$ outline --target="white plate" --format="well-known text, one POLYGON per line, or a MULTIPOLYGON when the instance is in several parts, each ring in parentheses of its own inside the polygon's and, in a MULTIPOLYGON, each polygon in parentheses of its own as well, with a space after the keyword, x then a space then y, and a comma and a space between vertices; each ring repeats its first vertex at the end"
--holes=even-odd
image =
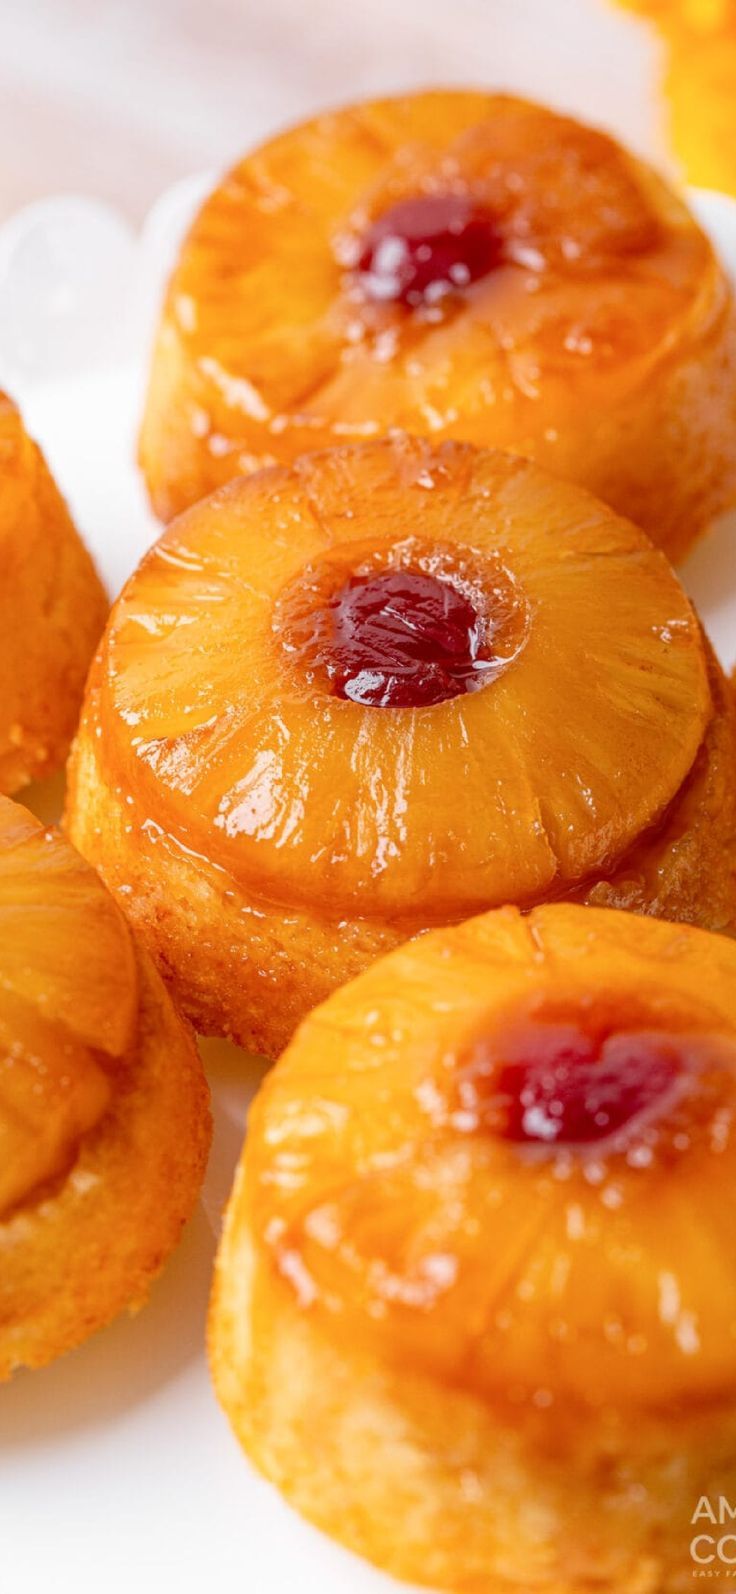
MULTIPOLYGON (((269 1594, 382 1594, 397 1586, 304 1525, 245 1464, 210 1391, 203 1349, 204 1322, 215 1235, 240 1145, 246 1105, 258 1078, 258 1066, 224 1044, 203 1044, 213 1089, 217 1129, 203 1200, 181 1246, 139 1317, 120 1320, 75 1353, 43 1372, 19 1376, 0 1393, 0 1594, 92 1594, 167 1589, 269 1594)), ((137 247, 116 217, 87 201, 54 200, 34 207, 0 232, 0 379, 21 399, 29 424, 41 441, 112 591, 119 586, 155 533, 132 460, 148 326, 166 262, 202 185, 199 178, 164 197, 137 247)), ((725 664, 736 661, 736 519, 717 526, 690 561, 683 578, 698 603, 725 664)), ((732 270, 736 272, 736 204, 720 196, 701 194, 693 199, 732 270)), ((48 793, 36 793, 37 807, 48 803, 48 793)))

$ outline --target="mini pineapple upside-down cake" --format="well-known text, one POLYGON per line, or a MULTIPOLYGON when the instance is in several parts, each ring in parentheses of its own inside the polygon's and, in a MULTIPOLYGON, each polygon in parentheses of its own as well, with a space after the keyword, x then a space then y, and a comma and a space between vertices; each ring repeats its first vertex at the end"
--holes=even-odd
POLYGON ((302 1513, 326 1532, 400 1578, 457 1594, 683 1594, 692 1587, 691 1519, 701 1497, 736 1496, 736 1280, 732 1194, 736 1200, 736 945, 729 938, 620 913, 563 904, 538 907, 527 918, 511 907, 420 938, 387 956, 309 1016, 251 1108, 247 1143, 231 1196, 216 1271, 210 1319, 210 1357, 217 1393, 249 1458, 302 1513))
POLYGON ((193 1040, 147 955, 137 948, 121 913, 97 875, 56 830, 43 828, 25 809, 0 796, 0 1382, 21 1367, 36 1368, 78 1344, 122 1310, 140 1307, 191 1211, 202 1179, 209 1141, 208 1091, 193 1040))
POLYGON ((38 447, 29 439, 16 406, 0 392, 0 792, 9 794, 63 766, 76 727, 88 668, 105 622, 108 604, 91 559, 79 537, 38 447))
POLYGON ((423 92, 354 106, 294 128, 243 159, 207 200, 183 247, 171 281, 157 339, 140 445, 141 460, 155 509, 166 520, 239 472, 292 460, 306 450, 384 434, 393 427, 437 439, 456 438, 524 454, 587 487, 644 528, 677 561, 707 522, 736 499, 736 322, 731 288, 709 242, 681 200, 656 174, 600 132, 518 99, 478 92, 423 92))
POLYGON ((146 942, 194 1025, 274 1056, 314 1003, 406 936, 510 901, 527 907, 551 897, 574 896, 728 930, 736 917, 736 703, 672 569, 643 533, 578 487, 558 481, 521 457, 396 438, 322 453, 232 483, 172 523, 129 582, 114 609, 92 673, 69 779, 68 827, 73 840, 101 873, 146 942))

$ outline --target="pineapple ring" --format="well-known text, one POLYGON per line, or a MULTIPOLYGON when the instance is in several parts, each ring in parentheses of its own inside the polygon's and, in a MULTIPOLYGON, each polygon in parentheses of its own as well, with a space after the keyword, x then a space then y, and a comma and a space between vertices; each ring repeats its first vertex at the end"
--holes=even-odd
POLYGON ((736 317, 730 287, 710 245, 680 199, 650 170, 604 135, 529 102, 476 92, 427 92, 354 106, 295 127, 242 160, 207 200, 183 247, 170 285, 157 341, 140 444, 141 459, 155 510, 166 521, 233 476, 273 463, 290 463, 303 451, 382 434, 395 426, 440 440, 451 437, 519 452, 585 486, 645 529, 676 560, 701 529, 736 498, 736 317), (473 262, 468 283, 419 305, 371 299, 358 266, 375 222, 403 205, 435 204, 443 196, 488 216, 497 246, 493 263, 473 262))
POLYGON ((0 1381, 20 1366, 38 1367, 81 1341, 122 1309, 140 1306, 193 1206, 204 1169, 209 1136, 207 1090, 194 1045, 147 957, 136 948, 121 913, 97 876, 65 840, 8 799, 0 798, 0 1323, 0 1381))
MULTIPOLYGON (((677 858, 680 895, 698 878, 697 919, 721 927, 734 918, 734 870, 722 860, 736 844, 736 753, 731 699, 713 712, 722 677, 714 663, 712 692, 700 626, 668 564, 641 533, 572 485, 556 482, 525 461, 455 443, 439 446, 396 438, 304 458, 292 468, 238 481, 173 524, 142 564, 115 606, 94 673, 70 780, 69 819, 72 837, 123 899, 196 1024, 272 1051, 312 1003, 406 933, 504 903, 591 890, 616 874, 639 843, 656 853, 657 834, 689 780, 704 765, 688 815, 698 844, 677 858), (425 708, 377 709, 341 699, 285 646, 283 612, 299 589, 318 590, 325 562, 344 571, 366 568, 366 547, 383 563, 454 558, 460 574, 488 572, 488 613, 500 600, 503 660, 487 686, 425 708), (723 791, 717 818, 712 791, 717 769, 723 791), (723 726, 723 748, 712 747, 715 726, 723 726)), ((641 886, 644 912, 662 897, 664 913, 678 912, 665 887, 674 834, 657 860, 664 878, 641 886)))
MULTIPOLYGON (((712 1487, 731 1493, 736 1482, 736 1295, 730 1193, 736 1194, 736 946, 692 928, 562 903, 537 908, 526 918, 510 907, 409 943, 375 965, 311 1015, 260 1090, 231 1198, 215 1274, 208 1337, 217 1393, 250 1460, 313 1522, 402 1579, 475 1594, 482 1590, 674 1589, 694 1501, 712 1487), (521 1017, 519 1059, 550 1043, 543 1026, 562 1016, 577 1036, 599 1034, 593 1067, 583 1083, 586 1145, 569 1116, 557 1141, 525 1116, 525 1141, 507 1134, 516 1088, 504 1070, 521 1017), (633 1075, 619 1069, 605 1117, 595 1092, 607 1044, 630 1046, 640 1049, 633 1075), (645 1104, 620 1090, 647 1091, 654 1044, 671 1053, 674 1071, 645 1104)), ((575 1103, 578 1060, 553 1077, 546 1118, 575 1103)))
POLYGON ((62 766, 75 731, 89 664, 105 621, 108 603, 90 558, 80 540, 38 448, 27 436, 16 406, 0 392, 0 792, 10 793, 62 766))
MULTIPOLYGON (((615 861, 662 814, 692 767, 712 710, 701 635, 694 613, 665 560, 635 528, 572 488, 543 477, 527 462, 454 444, 435 449, 403 439, 305 458, 292 470, 247 479, 172 527, 133 577, 116 607, 103 645, 101 709, 112 763, 139 806, 254 892, 286 906, 305 906, 324 895, 336 913, 420 917, 425 924, 568 887, 615 861), (340 554, 347 571, 364 568, 364 536, 385 560, 415 562, 414 546, 498 560, 523 617, 505 669, 481 690, 425 708, 379 712, 335 697, 280 646, 278 608, 286 589, 311 582, 314 561, 340 554)), ((497 574, 491 570, 489 606, 493 614, 497 574)))

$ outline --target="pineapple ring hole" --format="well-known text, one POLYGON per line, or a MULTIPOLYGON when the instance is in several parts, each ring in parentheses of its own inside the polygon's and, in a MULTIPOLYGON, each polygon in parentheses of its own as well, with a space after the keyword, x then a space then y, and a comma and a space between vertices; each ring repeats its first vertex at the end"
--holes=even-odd
POLYGON ((490 212, 466 196, 456 192, 422 194, 400 200, 374 219, 363 233, 356 270, 359 286, 368 299, 378 302, 401 303, 407 306, 430 305, 488 275, 504 260, 503 239, 490 212))
POLYGON ((479 1035, 461 1060, 454 1085, 453 1122, 467 1131, 479 1132, 540 1154, 600 1152, 622 1153, 632 1166, 647 1167, 655 1161, 681 1154, 704 1132, 714 1142, 725 1132, 730 1114, 736 1058, 736 1038, 712 1027, 704 1015, 693 1012, 666 1013, 657 1005, 604 997, 566 1003, 544 1001, 529 1011, 509 1015, 489 1033, 479 1035))
POLYGON ((304 570, 276 605, 274 628, 282 648, 307 682, 336 697, 369 707, 418 708, 431 706, 482 688, 504 671, 521 650, 528 626, 528 608, 515 582, 499 561, 469 549, 423 547, 413 538, 383 551, 353 545, 304 570))
MULTIPOLYGON (((551 128, 527 125, 527 116, 483 119, 457 136, 443 152, 400 145, 367 203, 360 203, 332 240, 333 253, 344 274, 343 286, 352 310, 378 330, 385 324, 380 307, 408 309, 430 323, 444 319, 473 287, 512 266, 538 277, 552 269, 565 275, 609 273, 611 267, 659 249, 663 241, 662 218, 643 172, 604 135, 555 118, 551 128)), ((349 339, 357 338, 356 325, 351 324, 349 339)))

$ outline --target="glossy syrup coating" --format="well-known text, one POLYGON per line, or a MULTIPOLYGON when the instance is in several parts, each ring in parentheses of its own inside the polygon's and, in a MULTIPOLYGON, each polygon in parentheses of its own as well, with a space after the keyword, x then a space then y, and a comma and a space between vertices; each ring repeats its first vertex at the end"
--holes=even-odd
POLYGON ((302 459, 294 469, 245 480, 173 525, 144 561, 117 603, 100 655, 107 756, 143 815, 159 822, 249 887, 292 906, 323 893, 342 912, 405 914, 407 904, 430 921, 572 885, 624 850, 664 812, 692 766, 712 710, 700 632, 689 604, 664 560, 631 525, 517 460, 452 444, 438 450, 401 440, 302 459), (481 689, 422 710, 385 713, 340 699, 308 669, 293 645, 293 622, 321 600, 320 581, 337 584, 378 570, 432 569, 435 564, 469 577, 493 612, 497 585, 509 635, 499 639, 502 669, 481 689), (504 804, 485 800, 489 783, 506 791, 504 804), (570 767, 580 772, 576 790, 566 802, 570 767), (567 704, 562 716, 547 711, 547 704, 567 704), (655 768, 649 757, 653 735, 659 750, 655 768), (345 514, 346 485, 354 507, 345 514))
POLYGON ((410 566, 385 569, 351 578, 310 614, 304 616, 298 656, 301 667, 327 676, 332 694, 370 707, 425 707, 482 687, 499 664, 491 645, 492 619, 486 625, 459 583, 410 566))
MULTIPOLYGON (((69 827, 146 938, 198 1028, 230 1033, 272 1054, 315 1001, 408 933, 510 900, 527 904, 556 895, 628 892, 637 907, 724 928, 736 915, 735 706, 708 656, 697 620, 667 562, 636 529, 577 489, 509 456, 398 438, 303 458, 296 466, 238 481, 173 524, 120 596, 90 681, 86 712, 70 775, 69 827), (369 660, 362 643, 395 647, 397 615, 387 602, 356 628, 355 594, 405 590, 408 581, 452 598, 476 637, 436 630, 434 659, 415 658, 414 685, 446 670, 453 647, 477 649, 482 685, 417 706, 352 700, 347 687, 369 660), (335 674, 335 614, 341 628, 342 676, 335 674)), ((412 682, 407 610, 399 618, 400 652, 377 685, 380 701, 389 681, 412 682)), ((430 643, 431 604, 420 652, 430 643)))
POLYGON ((350 106, 286 132, 240 162, 207 200, 186 241, 171 282, 156 347, 141 440, 141 459, 155 508, 165 520, 235 474, 274 462, 289 463, 303 451, 384 434, 395 426, 439 440, 454 437, 520 452, 585 485, 638 523, 676 559, 736 491, 736 325, 730 288, 709 244, 680 200, 657 176, 601 133, 520 99, 448 90, 350 106))
POLYGON ((385 958, 313 1013, 268 1078, 254 1106, 217 1263, 209 1343, 216 1389, 247 1454, 294 1505, 325 1530, 407 1581, 476 1594, 490 1588, 552 1591, 685 1589, 689 1499, 736 1479, 736 1282, 729 1220, 736 1168, 733 1113, 736 1100, 736 950, 728 938, 620 914, 558 903, 522 914, 508 908, 416 940, 385 958), (560 1131, 540 1136, 538 1115, 519 1130, 545 1072, 564 1065, 564 1077, 543 1087, 546 1120, 560 1131))
POLYGON ((736 1036, 731 990, 722 987, 734 964, 734 950, 693 931, 564 905, 535 909, 527 920, 511 909, 420 940, 375 966, 313 1016, 266 1087, 256 1111, 247 1180, 251 1222, 297 1299, 331 1319, 333 1334, 363 1334, 387 1355, 416 1359, 438 1375, 459 1379, 490 1398, 503 1399, 512 1385, 532 1395, 537 1377, 558 1396, 600 1404, 609 1399, 632 1404, 730 1394, 736 1369, 736 1284, 721 1204, 736 1174, 731 1128, 736 1094, 736 1036), (555 1084, 548 1074, 561 1064, 560 1029, 566 1030, 567 1060, 555 1084), (674 1310, 662 1309, 663 1278, 670 1279, 674 1310), (382 1110, 368 1114, 371 1092, 382 1110), (336 1047, 340 1068, 327 1066, 336 1047))
POLYGON ((203 1171, 209 1136, 207 1090, 192 1041, 147 959, 137 950, 121 912, 98 877, 55 829, 45 829, 22 807, 0 797, 0 1253, 0 1381, 20 1366, 38 1367, 83 1339, 123 1308, 140 1306, 191 1209, 203 1171))

